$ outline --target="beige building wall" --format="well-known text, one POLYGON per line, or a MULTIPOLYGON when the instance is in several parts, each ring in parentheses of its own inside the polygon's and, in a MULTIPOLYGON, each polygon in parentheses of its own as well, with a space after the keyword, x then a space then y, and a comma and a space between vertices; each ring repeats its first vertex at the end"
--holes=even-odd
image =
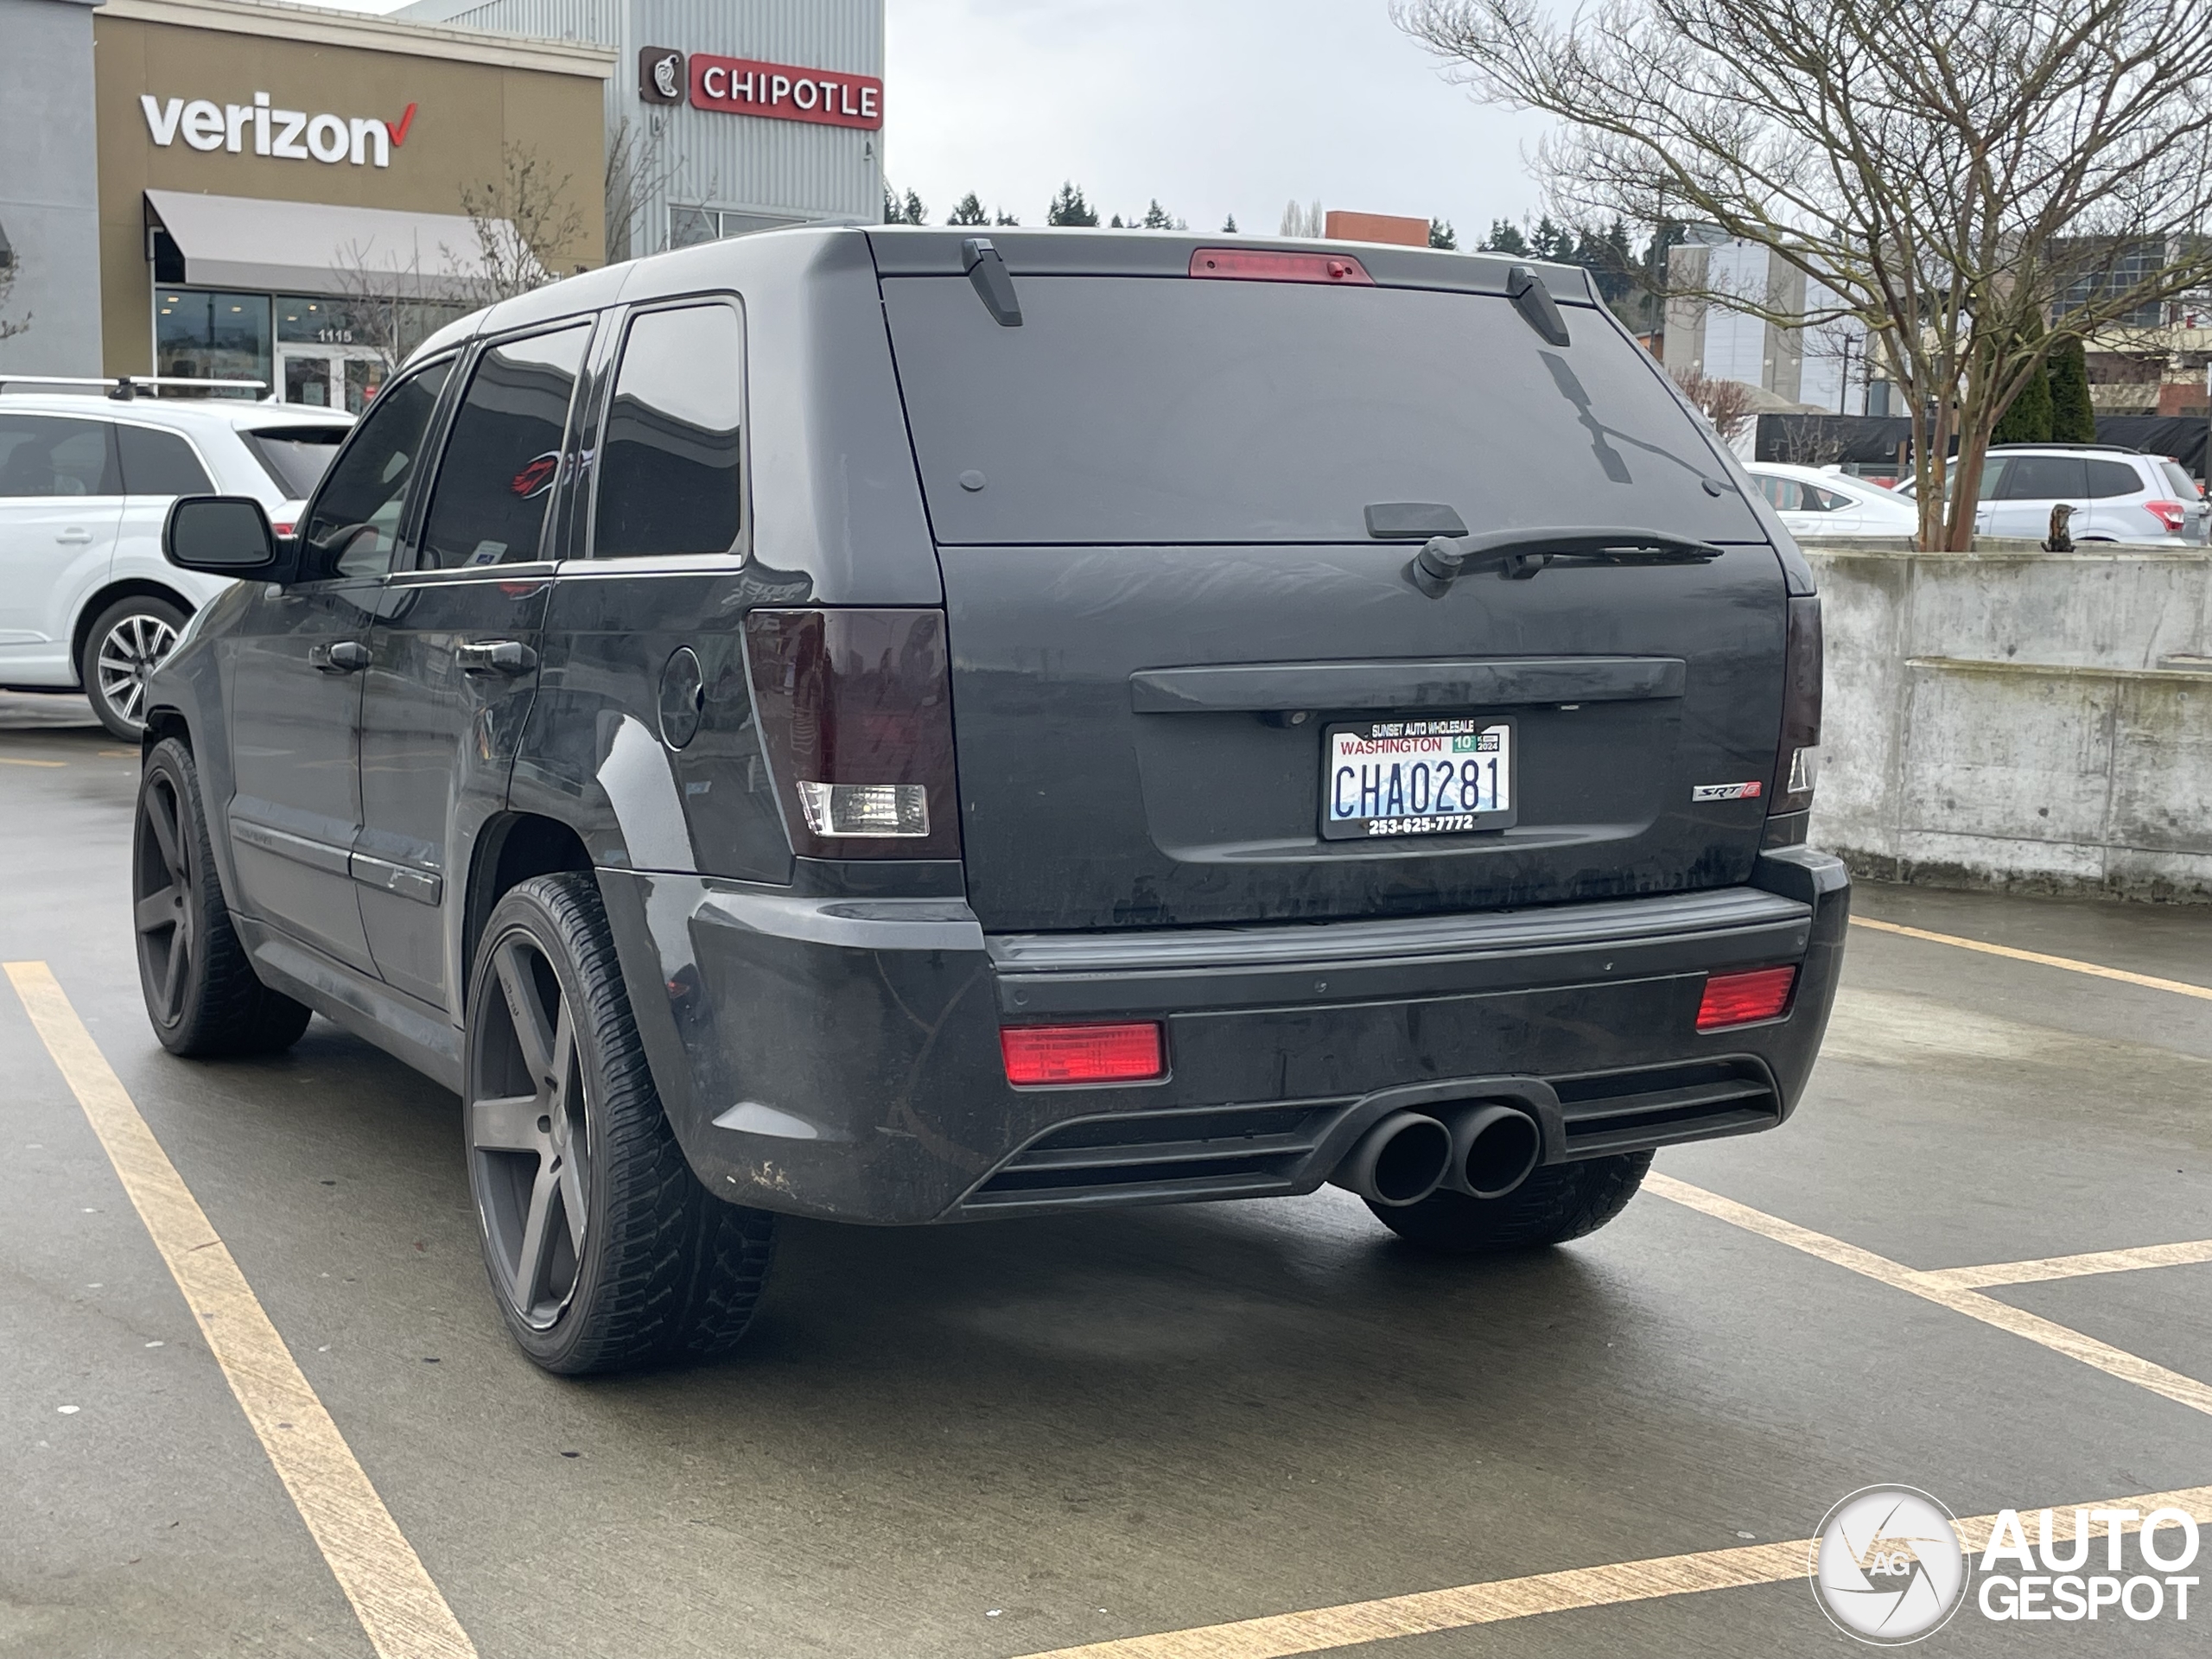
POLYGON ((459 215, 464 190, 485 191, 499 181, 507 154, 531 156, 577 211, 578 232, 564 246, 537 250, 549 267, 563 274, 602 263, 605 86, 613 54, 603 48, 385 22, 380 20, 220 0, 109 0, 94 21, 103 328, 106 374, 150 373, 152 284, 143 192, 151 188, 459 215), (249 138, 239 154, 154 142, 141 96, 249 105, 259 91, 280 108, 402 122, 410 104, 416 112, 385 167, 257 156, 249 138))

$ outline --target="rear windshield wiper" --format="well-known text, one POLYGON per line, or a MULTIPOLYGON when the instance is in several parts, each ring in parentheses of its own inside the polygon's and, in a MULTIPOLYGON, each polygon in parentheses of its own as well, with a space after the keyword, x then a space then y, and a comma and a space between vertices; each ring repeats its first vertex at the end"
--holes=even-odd
POLYGON ((1621 565, 1703 564, 1720 556, 1724 550, 1718 545, 1687 537, 1635 528, 1567 527, 1504 530, 1454 537, 1435 537, 1427 542, 1405 573, 1417 588, 1430 597, 1440 597, 1455 579, 1472 570, 1494 568, 1506 579, 1526 580, 1554 562, 1621 565))

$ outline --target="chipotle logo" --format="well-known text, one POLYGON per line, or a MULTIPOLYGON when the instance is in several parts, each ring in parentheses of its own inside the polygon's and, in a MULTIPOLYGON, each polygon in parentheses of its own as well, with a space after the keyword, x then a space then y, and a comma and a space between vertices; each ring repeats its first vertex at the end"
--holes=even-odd
POLYGON ((639 94, 648 102, 675 103, 687 92, 690 105, 702 110, 872 130, 883 125, 883 85, 879 78, 700 53, 687 54, 671 48, 646 47, 639 54, 639 94))

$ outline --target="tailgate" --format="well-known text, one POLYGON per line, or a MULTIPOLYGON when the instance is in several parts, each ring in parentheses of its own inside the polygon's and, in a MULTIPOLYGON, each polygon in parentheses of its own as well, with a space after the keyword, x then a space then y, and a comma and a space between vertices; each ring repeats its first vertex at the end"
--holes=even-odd
POLYGON ((1149 277, 1018 276, 1023 324, 1001 327, 961 277, 893 276, 882 287, 944 582, 969 901, 994 931, 1270 922, 1535 905, 1741 883, 1757 854, 1770 782, 1780 720, 1786 611, 1782 566, 1699 429, 1634 343, 1597 311, 1567 308, 1572 344, 1548 343, 1502 295, 1149 277), (1409 501, 1450 507, 1476 532, 1548 524, 1633 525, 1718 545, 1705 562, 1654 565, 1563 560, 1521 578, 1472 570, 1433 597, 1407 576, 1419 543, 1370 537, 1367 506, 1409 501))

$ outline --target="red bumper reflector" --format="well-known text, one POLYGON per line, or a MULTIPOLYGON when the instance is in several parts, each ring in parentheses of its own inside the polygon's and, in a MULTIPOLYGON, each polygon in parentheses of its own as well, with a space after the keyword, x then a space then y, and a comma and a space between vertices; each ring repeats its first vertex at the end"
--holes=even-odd
POLYGON ((1374 285, 1373 280, 1359 260, 1351 256, 1305 251, 1200 248, 1192 253, 1187 270, 1190 276, 1279 282, 1374 285))
POLYGON ((1797 969, 1795 966, 1781 966, 1711 976, 1706 984, 1696 1019, 1696 1029, 1702 1032, 1774 1019, 1783 1014, 1789 1001, 1797 969))
POLYGON ((1001 1028, 1001 1047, 1008 1082, 1017 1085, 1095 1084, 1151 1080, 1165 1075, 1162 1027, 1155 1022, 1001 1028))

